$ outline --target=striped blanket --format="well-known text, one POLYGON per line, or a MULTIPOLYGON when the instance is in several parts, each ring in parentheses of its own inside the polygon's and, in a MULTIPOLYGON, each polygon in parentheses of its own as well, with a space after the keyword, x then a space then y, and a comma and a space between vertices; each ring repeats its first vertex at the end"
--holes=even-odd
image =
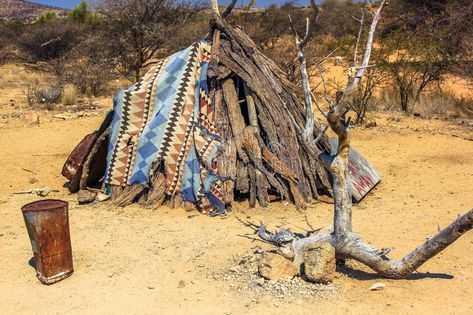
POLYGON ((214 123, 214 117, 208 94, 207 79, 207 71, 210 58, 210 44, 201 41, 157 63, 134 85, 128 89, 118 92, 114 99, 114 116, 112 121, 105 179, 105 184, 123 186, 135 184, 149 185, 153 166, 160 162, 164 163, 166 170, 167 188, 165 192, 169 195, 181 194, 184 200, 196 203, 203 212, 223 211, 224 205, 220 188, 221 184, 214 158, 221 144, 221 139, 214 123))

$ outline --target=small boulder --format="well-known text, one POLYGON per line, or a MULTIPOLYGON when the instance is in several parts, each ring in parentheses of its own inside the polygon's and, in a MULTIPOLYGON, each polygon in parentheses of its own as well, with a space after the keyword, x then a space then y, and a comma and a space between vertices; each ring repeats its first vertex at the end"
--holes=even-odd
POLYGON ((80 190, 78 193, 78 203, 81 204, 86 204, 90 203, 94 201, 97 195, 97 193, 93 191, 85 190, 80 190))
POLYGON ((261 286, 265 285, 264 284, 264 278, 259 278, 259 279, 251 281, 248 283, 248 287, 251 288, 255 288, 261 286))
POLYGON ((371 292, 372 291, 378 291, 385 290, 383 289, 387 286, 383 283, 381 282, 377 282, 375 283, 369 288, 371 292))
POLYGON ((26 125, 35 125, 40 123, 39 121, 39 117, 36 113, 32 112, 28 112, 24 114, 23 120, 26 125))
POLYGON ((101 192, 98 192, 96 198, 98 201, 102 202, 107 200, 111 198, 111 195, 105 194, 101 192))
POLYGON ((335 249, 330 243, 326 242, 316 242, 318 243, 308 244, 303 253, 304 268, 304 272, 306 276, 309 281, 319 283, 326 284, 331 282, 334 280, 336 272, 336 266, 335 249))
POLYGON ((299 269, 289 260, 278 254, 269 252, 265 252, 261 257, 258 262, 258 270, 261 276, 269 280, 277 280, 286 279, 289 277, 294 277, 299 273, 299 269))

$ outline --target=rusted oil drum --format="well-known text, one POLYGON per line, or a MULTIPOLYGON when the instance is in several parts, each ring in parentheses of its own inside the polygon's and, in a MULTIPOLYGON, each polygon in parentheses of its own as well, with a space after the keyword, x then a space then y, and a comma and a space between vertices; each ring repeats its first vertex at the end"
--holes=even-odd
POLYGON ((68 203, 61 200, 48 199, 34 202, 26 205, 21 208, 34 254, 35 266, 38 279, 45 284, 52 284, 68 277, 73 273, 73 268, 72 253, 70 237, 68 211, 68 203))

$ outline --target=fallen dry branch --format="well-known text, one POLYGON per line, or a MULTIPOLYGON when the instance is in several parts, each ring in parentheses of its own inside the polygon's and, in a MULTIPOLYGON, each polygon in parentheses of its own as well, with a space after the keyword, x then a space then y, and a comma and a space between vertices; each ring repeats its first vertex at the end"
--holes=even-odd
POLYGON ((473 225, 473 208, 471 210, 459 217, 447 227, 425 242, 403 258, 399 260, 393 260, 382 254, 384 250, 377 251, 372 249, 361 241, 356 235, 351 236, 344 245, 337 247, 337 253, 340 257, 354 259, 368 266, 379 274, 389 278, 398 279, 405 278, 409 275, 414 272, 423 264, 453 243, 466 232, 472 229, 473 225))

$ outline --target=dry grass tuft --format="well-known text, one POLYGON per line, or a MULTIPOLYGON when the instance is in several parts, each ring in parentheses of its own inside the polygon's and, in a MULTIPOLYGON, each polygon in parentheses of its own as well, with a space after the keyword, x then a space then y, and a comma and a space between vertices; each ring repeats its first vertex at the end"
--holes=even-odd
POLYGON ((77 91, 75 86, 71 84, 66 84, 63 89, 62 95, 62 99, 61 100, 63 105, 72 105, 76 104, 77 100, 77 91))

